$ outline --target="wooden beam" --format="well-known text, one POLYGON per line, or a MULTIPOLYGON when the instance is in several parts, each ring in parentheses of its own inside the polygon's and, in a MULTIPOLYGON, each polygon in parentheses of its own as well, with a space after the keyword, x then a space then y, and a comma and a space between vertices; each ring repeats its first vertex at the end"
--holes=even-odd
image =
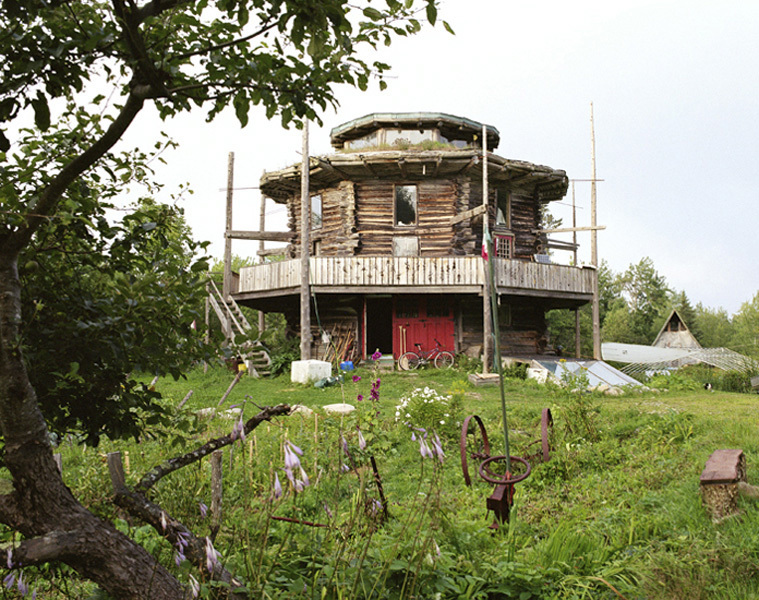
POLYGON ((581 231, 592 231, 605 230, 607 226, 590 226, 588 227, 574 227, 564 228, 542 229, 533 229, 531 233, 567 233, 581 231))
POLYGON ((233 201, 234 159, 234 153, 230 152, 228 156, 228 175, 226 199, 226 214, 225 237, 224 263, 223 278, 223 296, 226 301, 231 291, 231 272, 232 252, 231 239, 229 235, 232 229, 233 201))
POLYGON ((407 168, 406 161, 403 157, 397 161, 397 163, 399 168, 403 179, 408 179, 408 172, 407 168))
POLYGON ((487 211, 487 206, 481 205, 474 208, 464 212, 458 214, 450 218, 448 224, 453 225, 482 214, 487 211))
POLYGON ((294 238, 295 234, 294 232, 282 232, 260 231, 229 231, 226 235, 227 238, 249 240, 257 240, 283 242, 289 242, 294 238))
POLYGON ((287 249, 285 246, 280 248, 272 248, 260 250, 256 254, 261 257, 272 256, 284 255, 287 249))

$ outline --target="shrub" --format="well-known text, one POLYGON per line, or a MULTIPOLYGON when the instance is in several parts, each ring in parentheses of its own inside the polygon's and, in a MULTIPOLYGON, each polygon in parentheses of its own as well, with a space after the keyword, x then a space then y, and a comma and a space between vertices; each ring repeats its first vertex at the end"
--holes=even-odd
POLYGON ((453 438, 458 437, 461 420, 460 415, 462 408, 460 394, 448 395, 442 395, 430 387, 416 389, 401 398, 400 403, 396 406, 395 421, 403 423, 410 427, 422 428, 428 431, 436 431, 442 436, 453 438))

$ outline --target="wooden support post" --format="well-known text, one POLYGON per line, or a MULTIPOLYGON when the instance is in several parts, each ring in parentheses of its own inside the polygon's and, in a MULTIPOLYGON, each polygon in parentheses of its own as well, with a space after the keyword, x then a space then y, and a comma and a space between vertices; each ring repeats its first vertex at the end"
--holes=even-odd
POLYGON ((302 145, 301 188, 301 271, 300 294, 300 333, 301 341, 300 348, 301 360, 309 360, 311 356, 311 336, 310 301, 310 231, 311 227, 310 218, 310 204, 309 177, 310 167, 308 121, 304 120, 303 124, 302 145))
MULTIPOLYGON (((575 186, 575 182, 572 180, 572 226, 573 244, 574 248, 573 253, 573 263, 576 268, 578 265, 578 255, 577 232, 576 205, 575 186)), ((575 358, 581 358, 581 337, 580 316, 580 312, 577 308, 574 310, 575 324, 575 358)))
POLYGON ((212 476, 211 488, 212 494, 212 501, 211 505, 212 519, 212 528, 217 531, 220 526, 222 517, 222 499, 223 483, 222 464, 223 450, 216 450, 211 454, 212 476))
POLYGON ((591 216, 591 262, 595 269, 593 279, 592 326, 593 324, 593 357, 598 360, 602 359, 601 352, 600 315, 600 304, 598 275, 597 228, 596 179, 596 159, 594 125, 593 108, 592 102, 590 108, 591 140, 591 216))
POLYGON ((234 153, 230 151, 228 159, 228 172, 226 202, 226 216, 224 261, 223 280, 223 292, 224 300, 226 301, 231 292, 232 268, 232 251, 231 247, 232 241, 228 234, 232 231, 233 227, 232 219, 233 205, 234 169, 234 153))
MULTIPOLYGON (((486 261, 483 265, 483 374, 489 374, 491 365, 493 361, 493 336, 489 266, 486 261)), ((483 249, 488 248, 487 239, 489 232, 489 221, 488 206, 489 202, 487 156, 487 135, 486 126, 483 124, 482 135, 482 183, 483 229, 483 249)), ((487 261, 493 260, 493 256, 488 256, 487 261)))
POLYGON ((190 390, 179 404, 177 407, 178 410, 182 408, 191 397, 194 393, 193 390, 190 390))
POLYGON ((111 480, 113 491, 118 492, 122 490, 126 487, 125 482, 125 477, 120 452, 112 452, 107 454, 107 464, 111 480))
MULTIPOLYGON (((266 197, 261 193, 260 204, 259 229, 261 231, 265 231, 266 201, 266 197)), ((258 330, 259 337, 265 330, 265 313, 261 310, 258 311, 258 330)), ((265 249, 265 240, 259 240, 259 257, 260 263, 264 262, 263 252, 265 249)))
POLYGON ((240 380, 243 374, 243 371, 238 371, 235 377, 222 397, 218 403, 217 408, 222 405, 227 398, 230 394, 233 389, 237 384, 240 380))

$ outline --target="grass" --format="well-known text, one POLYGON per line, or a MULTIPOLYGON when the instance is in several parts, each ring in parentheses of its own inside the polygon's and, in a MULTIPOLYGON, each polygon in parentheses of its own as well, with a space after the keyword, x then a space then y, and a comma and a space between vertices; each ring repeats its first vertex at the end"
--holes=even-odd
MULTIPOLYGON (((495 454, 502 447, 500 398, 497 388, 472 388, 463 372, 428 369, 412 373, 381 373, 380 401, 355 402, 358 393, 368 398, 375 372, 358 368, 359 381, 321 389, 291 383, 287 377, 259 380, 245 377, 233 391, 225 406, 244 404, 246 418, 258 411, 254 405, 301 404, 316 410, 328 404, 350 402, 359 408, 348 418, 293 416, 261 427, 245 442, 225 451, 224 519, 216 544, 227 562, 264 598, 614 598, 639 599, 759 598, 759 508, 755 501, 740 499, 741 514, 715 526, 700 504, 698 477, 709 454, 716 448, 742 447, 749 462, 749 483, 759 483, 752 466, 759 451, 755 427, 756 396, 705 391, 631 394, 619 398, 573 396, 558 388, 512 379, 505 384, 512 453, 520 456, 539 435, 540 409, 550 406, 555 420, 555 449, 551 462, 533 465, 532 475, 517 487, 511 522, 493 535, 484 502, 493 487, 477 480, 470 489, 463 485, 456 440, 444 437, 445 462, 422 458, 408 428, 395 420, 395 406, 414 389, 428 387, 460 398, 463 415, 475 413, 483 417, 495 454), (273 474, 282 476, 282 441, 285 437, 304 449, 302 462, 313 484, 301 494, 272 499, 273 474), (368 465, 369 452, 376 457, 391 517, 383 523, 376 511, 377 490, 368 465), (329 524, 330 529, 317 529, 271 519, 275 515, 329 524), (358 446, 357 425, 369 444, 364 452, 358 446), (342 454, 341 437, 349 444, 351 459, 342 454), (341 465, 353 461, 354 471, 342 473, 341 465)), ((128 485, 152 466, 183 449, 169 446, 173 436, 140 442, 107 442, 96 448, 62 444, 65 480, 91 509, 109 519, 122 517, 111 503, 105 452, 118 450, 129 453, 128 485)), ((200 501, 210 505, 210 465, 205 462, 173 474, 157 486, 154 497, 166 510, 206 536, 210 526, 197 512, 200 501)), ((194 393, 187 406, 188 413, 217 404, 233 377, 227 370, 193 371, 185 381, 159 380, 157 387, 169 406, 176 406, 191 388, 194 393)), ((170 565, 172 549, 155 533, 125 521, 121 524, 170 565)), ((187 434, 197 440, 232 430, 232 421, 218 417, 187 434)), ((72 586, 49 597, 85 598, 86 587, 72 586)))

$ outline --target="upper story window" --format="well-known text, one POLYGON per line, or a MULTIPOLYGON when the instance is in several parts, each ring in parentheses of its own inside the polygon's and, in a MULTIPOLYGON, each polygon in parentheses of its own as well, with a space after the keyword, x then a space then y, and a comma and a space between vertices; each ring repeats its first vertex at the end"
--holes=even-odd
POLYGON ((318 229, 322 227, 323 218, 323 214, 322 199, 321 195, 315 195, 311 197, 311 229, 318 229))
POLYGON ((417 185, 395 185, 395 226, 412 226, 416 225, 417 219, 417 185))
POLYGON ((511 197, 510 193, 496 190, 496 225, 500 225, 507 228, 511 228, 511 197))

